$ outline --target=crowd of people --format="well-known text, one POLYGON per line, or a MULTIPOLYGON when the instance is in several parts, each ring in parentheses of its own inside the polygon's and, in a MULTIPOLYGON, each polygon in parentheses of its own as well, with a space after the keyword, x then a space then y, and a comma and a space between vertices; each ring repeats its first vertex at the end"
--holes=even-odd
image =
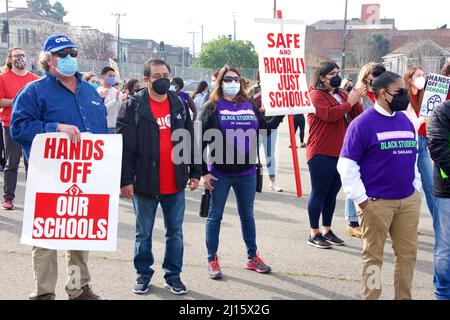
MULTIPOLYGON (((264 274, 273 270, 263 259, 257 246, 254 207, 259 177, 258 162, 260 146, 264 146, 271 192, 284 192, 276 183, 276 153, 278 129, 285 117, 266 117, 261 97, 260 78, 252 88, 237 69, 226 65, 213 76, 213 82, 201 81, 192 96, 185 92, 183 79, 171 77, 171 67, 164 60, 152 59, 144 63, 143 83, 130 78, 120 89, 115 69, 105 66, 99 77, 90 72, 83 75, 78 72, 78 47, 64 34, 47 38, 39 61, 45 73, 41 79, 27 71, 26 53, 20 47, 9 50, 4 72, 0 76, 0 101, 4 148, 4 209, 13 211, 19 163, 23 152, 25 163, 29 160, 32 141, 37 134, 57 132, 66 133, 74 143, 79 141, 83 132, 98 134, 120 134, 123 138, 121 195, 133 202, 136 219, 136 235, 133 261, 137 276, 133 292, 140 295, 148 292, 155 272, 153 268, 152 236, 158 205, 162 208, 166 233, 166 250, 163 265, 165 286, 177 295, 187 294, 187 289, 181 278, 184 252, 183 226, 186 204, 186 189, 196 192, 201 182, 211 195, 205 235, 207 274, 213 281, 222 279, 219 254, 219 242, 223 215, 231 188, 235 193, 246 251, 246 269, 264 274), (173 150, 180 145, 188 146, 182 161, 173 161, 173 150), (190 140, 175 140, 173 132, 185 129, 190 140), (194 159, 201 152, 201 162, 194 159), (208 136, 215 131, 219 136, 208 136)), ((440 104, 429 119, 419 116, 427 80, 426 70, 412 65, 403 76, 390 72, 382 64, 371 62, 362 68, 357 81, 341 78, 339 65, 326 61, 319 64, 313 75, 310 94, 316 113, 295 117, 295 129, 300 128, 300 148, 305 148, 311 183, 311 192, 308 208, 311 232, 305 239, 313 248, 326 249, 346 244, 332 228, 338 194, 342 187, 347 196, 345 214, 348 223, 348 236, 362 238, 362 299, 378 299, 381 294, 381 271, 387 235, 391 236, 395 257, 395 299, 412 299, 412 284, 417 253, 419 216, 423 192, 436 232, 434 275, 435 294, 438 299, 450 299, 450 101, 440 104), (308 142, 305 137, 306 121, 309 126, 308 142)), ((34 247, 32 253, 35 288, 31 300, 54 300, 57 275, 56 251, 34 247)), ((96 300, 101 298, 91 290, 87 251, 67 251, 68 266, 80 269, 79 284, 68 281, 66 291, 70 300, 96 300)), ((443 67, 443 75, 450 76, 450 62, 443 67)))

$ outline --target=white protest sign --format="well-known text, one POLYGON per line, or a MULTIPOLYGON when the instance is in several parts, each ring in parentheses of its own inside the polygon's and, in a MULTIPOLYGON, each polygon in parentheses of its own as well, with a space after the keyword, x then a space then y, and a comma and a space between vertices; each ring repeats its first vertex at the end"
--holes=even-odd
POLYGON ((421 108, 420 116, 425 117, 430 117, 435 107, 444 102, 445 102, 450 88, 450 78, 441 75, 435 74, 430 74, 427 78, 427 82, 421 108))
POLYGON ((291 115, 304 113, 314 113, 315 109, 312 104, 308 89, 306 77, 305 46, 306 25, 303 21, 291 20, 269 19, 256 19, 257 26, 255 29, 255 36, 254 41, 259 57, 259 65, 262 95, 262 102, 266 111, 266 116, 291 115))
POLYGON ((82 140, 76 144, 70 142, 67 135, 60 133, 37 135, 33 142, 30 158, 25 201, 24 218, 21 243, 54 250, 116 251, 122 155, 122 137, 118 135, 95 135, 87 133, 82 134, 82 140))

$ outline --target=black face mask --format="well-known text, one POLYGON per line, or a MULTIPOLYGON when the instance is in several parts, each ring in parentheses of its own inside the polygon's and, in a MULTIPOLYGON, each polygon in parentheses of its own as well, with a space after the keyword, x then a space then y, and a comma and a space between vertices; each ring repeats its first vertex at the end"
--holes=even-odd
POLYGON ((353 90, 353 86, 348 86, 347 89, 348 94, 349 93, 353 90))
POLYGON ((338 75, 337 75, 331 79, 330 80, 330 86, 334 88, 339 88, 341 86, 342 80, 340 76, 338 75))
POLYGON ((385 100, 388 104, 390 108, 393 112, 403 111, 407 110, 408 107, 410 102, 409 101, 408 93, 406 89, 400 89, 400 91, 394 95, 393 95, 387 91, 386 92, 393 97, 393 101, 389 102, 385 99, 385 100))
POLYGON ((162 78, 157 80, 152 83, 152 87, 155 92, 160 95, 164 95, 168 93, 170 86, 170 80, 166 78, 162 78))

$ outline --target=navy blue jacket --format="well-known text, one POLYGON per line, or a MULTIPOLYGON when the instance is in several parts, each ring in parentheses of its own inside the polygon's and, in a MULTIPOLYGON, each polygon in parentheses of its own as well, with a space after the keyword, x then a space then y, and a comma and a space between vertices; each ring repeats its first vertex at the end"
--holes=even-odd
POLYGON ((74 125, 82 132, 89 132, 95 134, 107 134, 106 108, 101 97, 91 85, 82 79, 82 75, 76 72, 77 84, 77 88, 75 94, 63 85, 59 79, 52 74, 47 72, 44 77, 36 81, 30 83, 21 90, 14 100, 10 132, 13 139, 17 142, 22 145, 26 159, 29 159, 32 142, 36 135, 44 133, 56 133, 58 124, 74 125))

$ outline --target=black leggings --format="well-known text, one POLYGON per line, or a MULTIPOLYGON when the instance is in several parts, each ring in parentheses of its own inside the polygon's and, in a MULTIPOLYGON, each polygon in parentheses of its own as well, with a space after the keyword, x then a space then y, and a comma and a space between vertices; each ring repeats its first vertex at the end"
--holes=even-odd
POLYGON ((306 122, 305 118, 303 114, 299 114, 294 116, 294 121, 295 131, 296 133, 299 127, 300 129, 300 142, 303 143, 304 143, 305 139, 305 132, 306 122))
POLYGON ((333 217, 336 205, 336 198, 342 186, 340 176, 337 170, 337 164, 339 158, 320 155, 315 155, 308 163, 310 172, 312 189, 308 207, 311 229, 319 229, 319 223, 321 213, 322 215, 322 223, 324 227, 331 227, 333 217))

